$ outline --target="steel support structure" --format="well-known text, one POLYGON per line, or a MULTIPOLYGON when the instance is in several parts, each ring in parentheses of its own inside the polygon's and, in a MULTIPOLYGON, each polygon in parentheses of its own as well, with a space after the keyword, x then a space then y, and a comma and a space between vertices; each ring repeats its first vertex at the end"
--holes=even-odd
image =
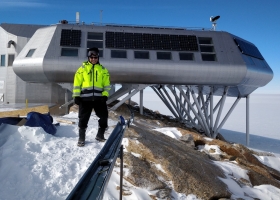
POLYGON ((140 102, 139 100, 140 104, 140 114, 143 115, 143 90, 144 89, 140 90, 140 100, 139 98, 140 102))
POLYGON ((216 138, 220 130, 227 120, 234 109, 242 97, 237 97, 235 101, 231 107, 223 117, 225 118, 221 119, 224 108, 225 103, 228 93, 229 87, 227 86, 223 87, 223 92, 215 106, 214 105, 214 87, 209 86, 207 92, 203 91, 203 87, 190 85, 186 86, 174 85, 153 85, 149 87, 151 87, 174 116, 176 118, 182 123, 191 128, 194 128, 207 136, 212 138, 216 138), (219 111, 216 113, 214 112, 219 111))
MULTIPOLYGON (((140 91, 144 89, 150 85, 142 84, 123 84, 121 88, 116 91, 116 92, 111 95, 107 101, 107 104, 109 104, 114 101, 123 96, 126 95, 125 97, 112 107, 111 106, 110 110, 115 110, 120 106, 126 101, 129 100, 129 99, 140 91)), ((140 108, 140 110, 142 109, 144 108, 140 108)))
POLYGON ((250 132, 249 127, 249 107, 250 109, 249 104, 250 96, 249 94, 246 98, 246 144, 249 148, 249 130, 250 132))

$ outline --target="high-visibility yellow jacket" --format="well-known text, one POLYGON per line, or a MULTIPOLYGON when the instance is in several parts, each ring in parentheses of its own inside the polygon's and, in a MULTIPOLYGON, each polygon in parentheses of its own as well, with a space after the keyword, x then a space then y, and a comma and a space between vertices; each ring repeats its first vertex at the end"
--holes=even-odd
POLYGON ((82 63, 82 67, 81 65, 76 72, 74 77, 73 92, 73 97, 80 97, 87 101, 100 99, 103 96, 109 96, 110 84, 110 76, 108 70, 98 63, 99 64, 94 64, 94 65, 88 61, 82 63))

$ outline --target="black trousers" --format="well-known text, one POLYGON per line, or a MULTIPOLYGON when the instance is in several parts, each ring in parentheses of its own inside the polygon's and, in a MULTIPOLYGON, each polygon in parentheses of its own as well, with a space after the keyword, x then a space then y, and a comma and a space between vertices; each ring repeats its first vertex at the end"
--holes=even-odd
POLYGON ((86 129, 87 128, 90 117, 93 108, 96 114, 100 119, 98 120, 100 129, 101 128, 107 128, 108 126, 108 111, 106 101, 102 100, 98 100, 96 101, 84 101, 80 103, 79 108, 79 125, 78 123, 79 128, 84 129, 86 129))

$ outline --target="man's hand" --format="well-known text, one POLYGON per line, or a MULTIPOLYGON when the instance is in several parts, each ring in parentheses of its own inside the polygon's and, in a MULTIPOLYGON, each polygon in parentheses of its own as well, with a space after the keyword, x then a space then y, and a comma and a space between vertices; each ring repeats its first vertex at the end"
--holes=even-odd
POLYGON ((106 96, 102 96, 102 100, 104 100, 106 102, 108 99, 108 97, 106 96))
POLYGON ((80 105, 80 104, 82 101, 81 97, 75 97, 74 99, 74 103, 78 105, 80 105))

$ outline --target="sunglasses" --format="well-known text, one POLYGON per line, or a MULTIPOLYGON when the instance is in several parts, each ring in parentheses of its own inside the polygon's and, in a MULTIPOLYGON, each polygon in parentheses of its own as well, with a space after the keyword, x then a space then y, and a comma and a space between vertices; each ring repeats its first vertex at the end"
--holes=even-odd
POLYGON ((98 59, 98 57, 90 57, 88 58, 94 59, 98 59))

